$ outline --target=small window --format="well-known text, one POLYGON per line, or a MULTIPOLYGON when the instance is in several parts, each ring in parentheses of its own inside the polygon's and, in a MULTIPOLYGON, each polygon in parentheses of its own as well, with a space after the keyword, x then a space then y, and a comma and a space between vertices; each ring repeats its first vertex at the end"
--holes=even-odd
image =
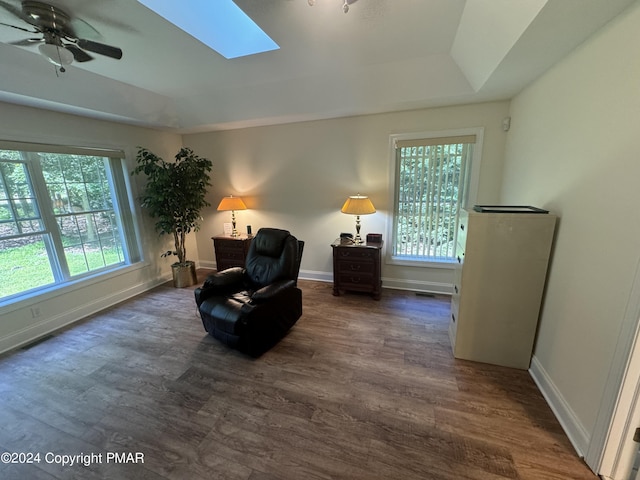
POLYGON ((474 128, 474 132, 432 136, 392 136, 394 193, 393 219, 390 236, 391 240, 391 263, 418 264, 427 262, 446 263, 454 261, 457 236, 458 212, 467 204, 473 177, 477 178, 477 169, 479 162, 479 144, 482 130, 474 128))
POLYGON ((139 251, 131 215, 122 212, 131 209, 125 178, 122 152, 84 149, 60 147, 2 142, 0 146, 0 269, 3 273, 3 280, 0 285, 0 301, 55 284, 59 284, 88 275, 126 265, 139 260, 139 251))

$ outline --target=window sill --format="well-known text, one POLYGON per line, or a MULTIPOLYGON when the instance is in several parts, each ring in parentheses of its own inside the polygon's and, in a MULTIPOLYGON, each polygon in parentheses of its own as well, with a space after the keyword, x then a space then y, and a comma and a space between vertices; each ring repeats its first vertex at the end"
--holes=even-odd
POLYGON ((391 265, 430 268, 436 268, 451 269, 455 268, 457 261, 454 259, 447 260, 445 259, 439 260, 414 258, 398 257, 392 257, 386 257, 385 263, 391 265))
POLYGON ((28 307, 41 302, 87 287, 118 276, 142 269, 148 266, 148 262, 138 262, 133 264, 119 267, 92 275, 84 276, 82 278, 58 284, 54 284, 5 301, 0 301, 0 314, 6 313, 28 307))

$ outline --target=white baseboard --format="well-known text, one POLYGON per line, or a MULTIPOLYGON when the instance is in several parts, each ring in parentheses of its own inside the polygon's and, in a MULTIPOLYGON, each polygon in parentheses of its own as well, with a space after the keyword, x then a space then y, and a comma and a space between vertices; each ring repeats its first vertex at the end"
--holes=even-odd
POLYGON ((529 372, 562 427, 577 453, 579 457, 584 458, 589 446, 590 436, 588 432, 579 420, 537 358, 533 356, 529 372))
MULTIPOLYGON (((452 284, 403 279, 387 277, 382 277, 382 288, 396 289, 446 295, 451 295, 453 287, 452 284)), ((299 274, 299 278, 305 280, 309 280, 325 282, 333 282, 333 272, 306 270, 302 269, 299 274)), ((208 261, 198 261, 198 268, 207 268, 216 269, 216 262, 208 261)))
POLYGON ((314 271, 308 270, 301 270, 299 274, 299 278, 305 280, 311 280, 323 282, 327 282, 332 283, 333 281, 333 273, 331 272, 314 271))
MULTIPOLYGON (((450 295, 453 287, 451 284, 447 284, 432 282, 382 277, 382 288, 403 290, 430 293, 437 294, 450 295)), ((312 280, 333 283, 333 272, 327 272, 313 271, 305 270, 301 270, 299 278, 307 280, 312 280)))
MULTIPOLYGON (((114 292, 108 292, 107 295, 91 299, 86 303, 76 305, 62 313, 51 317, 45 318, 22 329, 11 332, 4 336, 0 337, 0 354, 21 347, 82 319, 146 291, 170 280, 170 274, 114 292)), ((442 294, 451 294, 451 285, 429 282, 390 278, 386 277, 382 279, 383 288, 397 289, 442 294)), ((306 270, 301 270, 298 278, 329 283, 333 282, 333 272, 329 272, 306 270)), ((205 261, 200 261, 196 263, 199 268, 216 268, 215 262, 205 261)))
POLYGON ((61 314, 44 319, 40 322, 32 324, 25 328, 11 333, 0 338, 0 354, 23 346, 64 327, 130 298, 146 291, 171 279, 162 277, 154 280, 138 284, 117 292, 112 292, 107 295, 82 304, 68 310, 61 314))
MULTIPOLYGON (((333 272, 326 272, 307 270, 300 270, 299 274, 299 278, 305 280, 309 280, 325 282, 333 282, 333 272)), ((217 270, 216 263, 211 261, 199 261, 197 264, 197 268, 217 270)))
POLYGON ((198 261, 197 264, 197 268, 216 269, 217 269, 217 266, 215 262, 213 261, 198 261))
POLYGON ((453 288, 452 284, 433 282, 392 278, 386 277, 382 277, 382 287, 384 288, 404 290, 445 295, 451 295, 453 288))

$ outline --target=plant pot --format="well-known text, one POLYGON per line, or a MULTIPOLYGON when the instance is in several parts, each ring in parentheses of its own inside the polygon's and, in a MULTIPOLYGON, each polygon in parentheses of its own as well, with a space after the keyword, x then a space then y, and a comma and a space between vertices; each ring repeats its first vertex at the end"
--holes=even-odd
POLYGON ((180 263, 176 263, 171 266, 172 267, 173 283, 174 287, 179 288, 187 287, 197 284, 197 278, 196 274, 195 263, 191 261, 186 262, 181 264, 180 263))

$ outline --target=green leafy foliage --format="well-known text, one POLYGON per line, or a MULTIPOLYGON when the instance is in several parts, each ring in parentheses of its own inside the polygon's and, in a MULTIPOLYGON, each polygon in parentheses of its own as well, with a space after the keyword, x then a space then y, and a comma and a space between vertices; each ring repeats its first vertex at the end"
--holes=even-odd
MULTIPOLYGON (((30 241, 12 242, 0 242, 0 269, 3 273, 3 280, 0 284, 0 298, 43 286, 55 283, 53 274, 45 245, 40 236, 30 241)), ((112 265, 121 262, 121 252, 115 246, 108 246, 101 249, 96 248, 83 250, 81 248, 65 249, 65 256, 71 275, 81 274, 97 268, 101 268, 106 265, 112 265)))
POLYGON ((467 144, 445 144, 402 148, 398 169, 396 229, 395 255, 420 258, 453 258, 455 254, 457 219, 465 188, 466 154, 467 144))
POLYGON ((178 263, 182 264, 186 262, 185 240, 188 233, 199 230, 202 208, 210 205, 206 200, 207 187, 211 185, 209 175, 212 168, 212 163, 209 159, 198 157, 190 148, 183 148, 176 154, 174 162, 167 162, 147 149, 140 147, 136 157, 137 166, 131 173, 132 175, 145 174, 148 180, 140 197, 141 204, 155 220, 155 228, 158 233, 174 235, 175 250, 172 254, 178 256, 178 263))

